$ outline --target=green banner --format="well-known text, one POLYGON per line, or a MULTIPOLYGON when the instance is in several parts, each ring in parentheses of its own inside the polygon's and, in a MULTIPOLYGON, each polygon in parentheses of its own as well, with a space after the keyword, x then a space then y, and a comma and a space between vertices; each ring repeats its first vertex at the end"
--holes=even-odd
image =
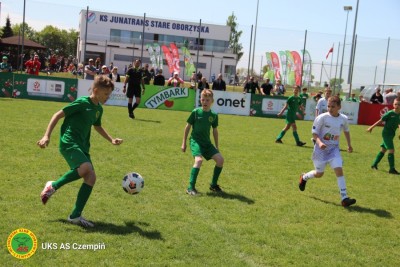
POLYGON ((12 97, 13 89, 13 73, 9 72, 0 72, 0 89, 1 87, 0 93, 0 97, 12 97))
MULTIPOLYGON (((279 96, 266 96, 254 94, 253 93, 251 99, 250 114, 251 116, 260 117, 278 118, 277 115, 282 109, 285 104, 287 100, 287 97, 279 96)), ((285 117, 286 111, 284 115, 280 118, 285 118, 285 117)))
POLYGON ((0 80, 0 83, 3 84, 3 88, 11 95, 4 95, 4 91, 2 90, 3 96, 11 96, 15 98, 23 98, 37 100, 47 100, 61 102, 73 102, 77 97, 77 79, 72 79, 55 77, 39 76, 23 74, 14 74, 10 77, 8 76, 4 77, 2 73, 0 80))
POLYGON ((158 109, 170 110, 189 111, 193 110, 195 103, 196 91, 188 88, 170 87, 157 86, 151 85, 146 86, 145 94, 141 96, 141 101, 139 107, 145 108, 158 109))

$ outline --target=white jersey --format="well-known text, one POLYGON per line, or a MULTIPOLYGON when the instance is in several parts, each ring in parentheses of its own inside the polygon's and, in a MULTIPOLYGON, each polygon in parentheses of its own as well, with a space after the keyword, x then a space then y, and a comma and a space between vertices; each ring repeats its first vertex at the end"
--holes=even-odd
POLYGON ((315 119, 313 124, 312 133, 318 135, 320 139, 326 146, 325 150, 320 149, 318 145, 315 144, 312 159, 314 160, 325 161, 330 160, 336 157, 340 157, 339 142, 340 135, 342 130, 345 132, 349 132, 349 127, 348 120, 347 116, 339 113, 339 116, 335 117, 326 112, 320 115, 315 119))
POLYGON ((318 115, 319 115, 328 111, 327 107, 328 103, 328 101, 325 97, 320 99, 319 99, 316 106, 316 110, 318 110, 318 115))

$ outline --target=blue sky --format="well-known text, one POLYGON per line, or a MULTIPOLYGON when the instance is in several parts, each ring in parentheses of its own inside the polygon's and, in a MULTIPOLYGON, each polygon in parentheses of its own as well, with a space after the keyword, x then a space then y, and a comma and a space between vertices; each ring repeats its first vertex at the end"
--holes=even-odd
MULTIPOLYGON (((236 0, 214 0, 190 1, 184 0, 164 1, 154 0, 150 1, 90 0, 71 0, 61 3, 50 0, 26 0, 26 8, 25 21, 32 27, 38 30, 49 24, 65 29, 78 29, 78 19, 80 11, 88 6, 91 10, 95 10, 140 16, 146 13, 146 17, 154 17, 167 19, 197 22, 201 19, 203 23, 220 24, 224 26, 228 17, 234 11, 240 29, 244 31, 242 42, 246 53, 248 51, 250 39, 249 35, 251 26, 256 24, 257 0, 240 1, 236 0)), ((265 52, 281 49, 300 50, 301 42, 294 47, 278 48, 274 46, 280 39, 287 43, 286 38, 293 32, 295 37, 291 41, 295 42, 303 38, 305 29, 318 40, 317 35, 321 34, 320 50, 316 49, 313 56, 315 61, 325 60, 326 53, 333 44, 337 47, 339 40, 343 45, 343 40, 347 13, 343 10, 343 6, 352 6, 353 10, 349 13, 346 43, 351 43, 355 18, 357 0, 280 0, 276 1, 264 0, 259 0, 258 27, 256 38, 256 49, 254 65, 262 65, 262 57, 265 52), (282 30, 275 34, 271 34, 267 29, 282 30)), ((359 38, 376 38, 382 40, 379 56, 371 62, 371 67, 382 63, 385 58, 386 49, 385 44, 388 37, 397 45, 400 41, 400 0, 359 0, 359 6, 356 32, 359 38)), ((8 14, 13 24, 22 22, 23 6, 24 0, 1 0, 1 25, 5 25, 5 20, 8 14)), ((400 68, 400 54, 390 56, 391 63, 400 68)), ((242 62, 238 65, 246 66, 247 62, 242 62)), ((351 47, 345 47, 347 51, 351 47)), ((345 53, 346 59, 349 54, 345 53)))

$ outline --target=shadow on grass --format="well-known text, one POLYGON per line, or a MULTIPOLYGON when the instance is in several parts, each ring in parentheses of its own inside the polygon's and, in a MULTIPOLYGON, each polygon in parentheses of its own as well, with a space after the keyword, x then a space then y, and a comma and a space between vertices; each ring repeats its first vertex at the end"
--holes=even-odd
MULTIPOLYGON (((392 219, 393 217, 393 215, 389 212, 385 210, 381 209, 373 209, 365 207, 360 206, 356 204, 355 205, 355 206, 346 207, 345 209, 349 212, 369 213, 377 216, 378 217, 386 218, 388 219, 392 219)), ((324 200, 311 196, 309 197, 312 198, 312 199, 317 200, 326 204, 330 204, 336 206, 343 207, 339 204, 324 200)))
POLYGON ((140 119, 136 119, 135 117, 134 121, 139 121, 148 122, 157 123, 161 123, 161 121, 156 120, 152 120, 140 119))
POLYGON ((238 200, 244 202, 248 204, 254 204, 255 202, 255 201, 244 196, 239 194, 232 194, 225 192, 218 192, 220 193, 212 192, 206 192, 207 196, 214 197, 218 197, 226 199, 238 200))
MULTIPOLYGON (((95 227, 91 228, 86 228, 78 225, 76 226, 81 227, 90 233, 97 232, 106 234, 119 235, 127 235, 133 233, 137 233, 142 236, 151 239, 164 240, 162 237, 160 232, 156 231, 147 231, 142 229, 142 228, 150 225, 148 223, 128 221, 129 222, 125 222, 125 225, 117 225, 112 223, 98 222, 94 221, 95 227)), ((63 219, 59 219, 58 221, 63 223, 70 224, 67 220, 63 219)))

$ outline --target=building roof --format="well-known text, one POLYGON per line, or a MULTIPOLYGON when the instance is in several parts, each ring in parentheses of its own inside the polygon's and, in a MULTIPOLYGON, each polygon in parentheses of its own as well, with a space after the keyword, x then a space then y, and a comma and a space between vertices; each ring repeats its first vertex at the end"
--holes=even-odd
MULTIPOLYGON (((10 37, 0 39, 0 45, 6 46, 5 45, 13 46, 22 45, 22 38, 18 35, 10 37)), ((46 47, 42 45, 30 40, 25 37, 24 40, 24 46, 27 47, 43 49, 47 48, 46 47)))

